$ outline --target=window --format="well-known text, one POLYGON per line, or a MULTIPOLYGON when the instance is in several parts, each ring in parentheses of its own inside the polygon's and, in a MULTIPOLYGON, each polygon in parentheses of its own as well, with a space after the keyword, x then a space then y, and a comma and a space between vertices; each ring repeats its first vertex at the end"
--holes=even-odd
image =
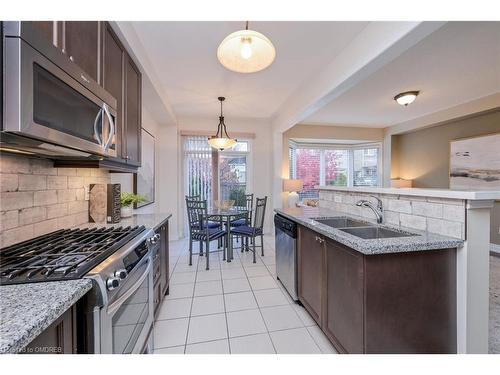
POLYGON ((353 186, 378 186, 378 148, 369 148, 367 149, 357 149, 353 150, 353 186))
POLYGON ((219 200, 234 200, 236 206, 246 206, 246 201, 245 196, 247 188, 247 155, 236 155, 232 153, 228 155, 222 152, 219 157, 219 200))
POLYGON ((245 206, 245 195, 249 186, 249 165, 250 141, 239 141, 231 150, 218 151, 210 147, 207 141, 207 137, 199 136, 187 136, 183 137, 184 153, 184 194, 192 196, 195 195, 200 195, 202 199, 206 199, 211 205, 214 200, 235 200, 235 205, 245 206))
POLYGON ((303 180, 303 191, 298 193, 301 199, 318 197, 318 191, 314 186, 321 185, 344 186, 378 186, 380 179, 380 144, 357 146, 345 146, 298 144, 291 140, 289 150, 289 166, 290 178, 303 180))
POLYGON ((303 182, 303 190, 299 194, 300 198, 318 198, 318 192, 315 186, 320 184, 320 150, 314 149, 297 148, 295 151, 295 174, 294 178, 301 179, 303 182))
POLYGON ((324 150, 324 168, 325 178, 324 185, 347 186, 348 182, 349 156, 348 150, 324 150))

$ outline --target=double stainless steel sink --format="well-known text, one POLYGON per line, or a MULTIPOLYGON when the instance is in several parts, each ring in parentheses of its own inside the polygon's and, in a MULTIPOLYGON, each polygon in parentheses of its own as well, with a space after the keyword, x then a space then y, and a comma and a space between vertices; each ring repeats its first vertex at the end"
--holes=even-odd
POLYGON ((416 236, 416 234, 386 228, 374 225, 370 223, 356 220, 346 217, 333 217, 331 218, 315 218, 314 221, 350 234, 363 239, 377 239, 386 238, 407 237, 416 236))

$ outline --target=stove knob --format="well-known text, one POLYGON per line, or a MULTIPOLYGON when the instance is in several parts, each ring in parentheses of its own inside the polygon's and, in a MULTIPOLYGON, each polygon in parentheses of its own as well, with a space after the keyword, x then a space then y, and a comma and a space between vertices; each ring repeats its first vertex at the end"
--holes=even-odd
POLYGON ((125 279, 127 277, 128 273, 125 269, 121 269, 116 271, 115 270, 114 276, 117 278, 121 279, 125 279))
POLYGON ((112 290, 118 287, 120 283, 120 279, 116 277, 111 277, 107 279, 106 284, 108 290, 112 290))

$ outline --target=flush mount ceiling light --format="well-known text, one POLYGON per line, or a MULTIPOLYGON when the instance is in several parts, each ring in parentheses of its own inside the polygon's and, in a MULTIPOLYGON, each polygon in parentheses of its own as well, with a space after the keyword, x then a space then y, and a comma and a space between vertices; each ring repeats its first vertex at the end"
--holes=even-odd
POLYGON ((400 93, 395 96, 394 99, 397 103, 403 106, 407 106, 413 102, 419 94, 419 91, 409 91, 401 93, 400 93))
POLYGON ((252 73, 260 71, 266 68, 272 64, 275 58, 276 54, 275 48, 271 41, 265 36, 257 31, 249 30, 247 20, 245 30, 240 30, 230 34, 222 41, 217 50, 217 58, 223 66, 232 71, 242 73, 252 73))
POLYGON ((227 132, 223 114, 222 105, 226 97, 217 97, 220 102, 221 110, 219 118, 219 122, 217 131, 216 135, 213 136, 208 139, 208 142, 210 146, 221 151, 228 149, 234 146, 238 140, 230 138, 227 132))

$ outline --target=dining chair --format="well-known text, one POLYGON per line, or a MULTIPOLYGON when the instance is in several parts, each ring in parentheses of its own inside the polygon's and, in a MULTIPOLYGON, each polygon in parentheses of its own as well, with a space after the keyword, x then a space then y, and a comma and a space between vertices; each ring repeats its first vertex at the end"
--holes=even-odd
POLYGON ((255 211, 254 220, 253 226, 247 225, 240 226, 236 227, 231 227, 229 233, 230 241, 234 240, 233 239, 233 235, 245 238, 247 251, 249 250, 248 239, 252 240, 253 263, 256 263, 256 247, 261 247, 261 255, 264 256, 263 226, 264 224, 265 212, 267 200, 267 196, 265 197, 256 199, 255 211), (261 245, 259 246, 256 245, 256 237, 260 237, 261 241, 261 245))
MULTIPOLYGON (((200 242, 200 249, 202 249, 202 244, 205 243, 206 249, 205 253, 206 255, 206 270, 209 270, 210 241, 219 240, 225 236, 226 236, 226 231, 219 226, 216 228, 212 228, 208 225, 207 204, 207 200, 196 200, 186 199, 186 203, 189 225, 189 265, 192 265, 193 242, 198 241, 200 242)), ((223 257, 226 258, 226 241, 221 241, 223 245, 223 257)), ((201 251, 200 253, 201 257, 203 254, 201 251)))
MULTIPOLYGON (((185 199, 202 201, 201 195, 197 194, 199 195, 185 195, 185 199)), ((208 223, 208 227, 211 228, 221 228, 221 226, 219 222, 209 220, 208 223)), ((201 241, 199 249, 200 255, 203 255, 203 244, 201 241)), ((222 244, 222 240, 218 240, 218 248, 221 248, 222 244)))
MULTIPOLYGON (((243 209, 248 211, 248 213, 247 218, 243 218, 235 220, 231 222, 231 226, 234 227, 246 225, 251 225, 252 219, 253 200, 254 194, 245 194, 245 206, 236 207, 239 209, 243 209)), ((236 242, 239 242, 239 238, 238 235, 236 238, 236 242)), ((242 248, 243 250, 243 245, 242 248)))
POLYGON ((248 211, 248 216, 246 219, 244 218, 236 220, 232 222, 231 221, 231 226, 234 227, 240 226, 247 225, 251 224, 252 220, 253 200, 254 194, 245 194, 245 205, 244 209, 248 211))

